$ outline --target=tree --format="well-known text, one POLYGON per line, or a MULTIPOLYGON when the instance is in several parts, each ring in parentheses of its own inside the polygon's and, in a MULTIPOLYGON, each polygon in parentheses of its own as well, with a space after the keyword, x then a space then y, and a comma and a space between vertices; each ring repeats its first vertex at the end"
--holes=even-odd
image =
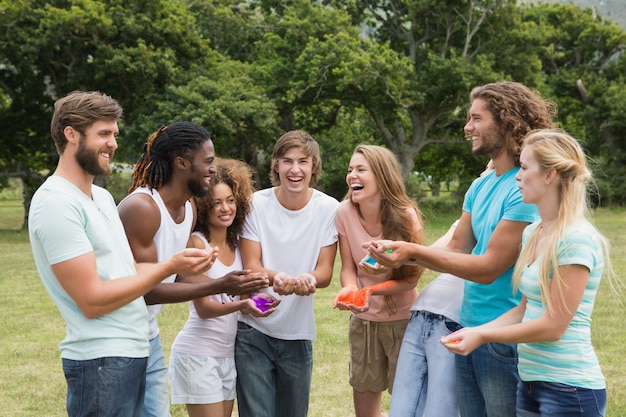
MULTIPOLYGON (((4 29, 1 41, 0 60, 0 84, 9 104, 0 110, 0 122, 12 128, 0 131, 0 142, 7 153, 2 159, 6 170, 4 175, 20 177, 25 180, 27 198, 55 164, 57 156, 48 132, 53 100, 75 89, 103 91, 119 100, 125 109, 126 119, 131 120, 145 93, 162 90, 175 73, 184 69, 203 55, 207 48, 205 41, 193 32, 194 20, 181 1, 164 2, 82 1, 4 1, 0 1, 0 24, 4 29)), ((29 200, 24 203, 27 214, 29 200)))
POLYGON ((373 138, 391 149, 400 159, 405 177, 413 170, 415 158, 426 145, 437 143, 462 143, 465 109, 469 92, 475 85, 510 77, 538 86, 541 82, 540 62, 529 45, 533 35, 520 27, 520 13, 513 1, 365 1, 328 1, 322 4, 301 0, 286 1, 263 1, 256 3, 263 13, 265 32, 258 44, 258 54, 252 57, 258 80, 277 104, 284 130, 290 128, 304 107, 330 110, 317 112, 322 118, 315 126, 331 126, 338 111, 345 107, 360 106, 366 111, 376 129, 373 138))
POLYGON ((268 99, 263 89, 253 82, 248 64, 230 60, 213 53, 203 59, 202 64, 184 74, 180 80, 166 88, 165 92, 148 96, 141 114, 136 120, 134 136, 147 138, 158 123, 167 124, 176 120, 186 120, 195 122, 209 129, 218 156, 242 159, 250 165, 255 173, 257 188, 266 185, 269 177, 260 175, 267 162, 265 157, 271 154, 271 147, 279 132, 277 126, 277 111, 272 101, 268 99))
POLYGON ((600 164, 596 166, 601 194, 594 199, 601 204, 626 204, 626 125, 624 116, 626 112, 626 71, 626 31, 612 22, 597 16, 591 9, 584 10, 571 5, 553 5, 541 4, 524 8, 523 20, 543 34, 536 46, 546 78, 546 84, 559 107, 559 118, 561 126, 583 142, 586 150, 600 164))

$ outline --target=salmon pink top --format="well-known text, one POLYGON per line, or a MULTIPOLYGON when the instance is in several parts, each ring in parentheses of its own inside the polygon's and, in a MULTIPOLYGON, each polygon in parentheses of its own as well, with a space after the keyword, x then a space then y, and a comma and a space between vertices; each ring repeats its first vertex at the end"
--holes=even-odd
MULTIPOLYGON (((340 203, 336 213, 336 224, 338 233, 349 244, 352 260, 357 265, 368 254, 367 249, 362 248, 362 244, 369 241, 383 239, 382 233, 373 237, 365 230, 361 223, 356 209, 349 200, 345 200, 340 203)), ((417 290, 414 288, 392 296, 395 307, 395 313, 393 314, 385 308, 384 295, 372 295, 370 299, 369 310, 355 315, 360 319, 377 322, 381 322, 408 319, 410 315, 410 308, 417 297, 417 290)), ((389 280, 392 270, 376 275, 372 275, 357 267, 357 278, 359 289, 389 280)), ((408 216, 412 219, 416 231, 421 229, 420 223, 414 210, 407 209, 408 216)))

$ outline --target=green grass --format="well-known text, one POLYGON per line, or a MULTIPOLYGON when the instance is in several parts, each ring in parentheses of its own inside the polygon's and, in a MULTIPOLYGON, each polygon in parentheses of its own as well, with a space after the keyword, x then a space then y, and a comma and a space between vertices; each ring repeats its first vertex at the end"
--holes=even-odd
MULTIPOLYGON (((43 416, 57 417, 66 415, 64 407, 66 389, 57 347, 65 332, 64 323, 41 283, 33 263, 27 233, 20 230, 23 211, 20 203, 7 205, 0 201, 0 264, 3 270, 0 276, 0 394, 0 416, 38 417, 43 416)), ((348 383, 348 353, 347 330, 348 313, 332 310, 332 300, 339 289, 338 268, 336 264, 335 277, 329 288, 318 291, 315 302, 318 339, 314 343, 314 369, 309 416, 314 417, 341 417, 354 415, 351 389, 348 383)), ((608 417, 626 416, 626 363, 622 360, 626 341, 626 333, 623 329, 624 309, 608 290, 608 286, 603 282, 594 310, 593 341, 608 383, 608 417)), ((601 209, 596 214, 596 222, 613 244, 612 259, 618 276, 623 278, 626 271, 626 209, 601 209)), ((162 338, 167 357, 174 338, 185 322, 188 311, 185 303, 166 306, 159 319, 162 331, 162 338)), ((426 242, 431 242, 446 230, 455 218, 451 213, 426 220, 426 242)), ((172 406, 172 416, 187 416, 183 406, 172 406)), ((419 284, 420 288, 436 275, 429 271, 419 284)), ((389 396, 384 395, 384 407, 388 408, 389 396)))

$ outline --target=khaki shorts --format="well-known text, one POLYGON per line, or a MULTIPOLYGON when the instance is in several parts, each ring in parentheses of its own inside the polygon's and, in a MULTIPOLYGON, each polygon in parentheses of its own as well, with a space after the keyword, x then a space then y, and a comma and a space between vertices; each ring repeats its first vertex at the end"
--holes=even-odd
POLYGON ((401 344, 409 319, 385 322, 375 322, 362 320, 353 315, 350 319, 349 329, 350 359, 350 385, 358 392, 370 391, 375 392, 381 392, 388 388, 391 394, 401 344))

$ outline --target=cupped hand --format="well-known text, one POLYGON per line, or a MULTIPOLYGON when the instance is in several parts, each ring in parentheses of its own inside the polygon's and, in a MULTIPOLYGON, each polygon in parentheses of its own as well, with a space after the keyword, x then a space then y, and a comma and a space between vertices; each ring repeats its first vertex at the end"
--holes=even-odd
POLYGON ((281 300, 269 294, 262 292, 251 295, 251 297, 245 300, 246 303, 240 311, 244 314, 249 314, 256 317, 267 317, 276 311, 276 307, 280 304, 281 300))
POLYGON ((274 275, 273 284, 273 288, 276 293, 280 295, 288 295, 293 293, 295 282, 294 284, 295 279, 286 273, 284 272, 278 272, 274 275))
POLYGON ((308 273, 301 273, 295 278, 294 285, 294 289, 293 293, 300 296, 308 296, 315 293, 316 291, 317 280, 312 274, 308 273))
POLYGON ((348 310, 355 314, 362 313, 369 310, 369 303, 371 295, 371 290, 368 286, 359 290, 353 287, 346 287, 339 292, 334 302, 334 307, 335 307, 341 310, 348 310))
POLYGON ((354 286, 346 286, 341 289, 338 293, 333 302, 333 308, 337 308, 340 310, 349 310, 348 306, 355 298, 358 292, 358 288, 354 286))
POLYGON ((367 273, 371 275, 374 275, 383 274, 390 270, 389 269, 389 268, 378 263, 374 266, 366 262, 361 261, 357 266, 362 270, 367 273))

